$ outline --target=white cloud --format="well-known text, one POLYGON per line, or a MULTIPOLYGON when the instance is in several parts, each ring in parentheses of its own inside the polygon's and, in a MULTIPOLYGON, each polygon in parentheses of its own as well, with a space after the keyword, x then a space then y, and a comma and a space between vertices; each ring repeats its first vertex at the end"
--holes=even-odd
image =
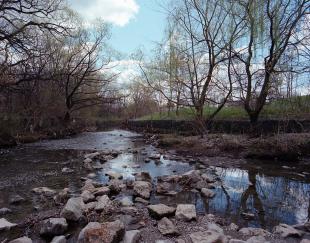
POLYGON ((124 26, 129 23, 129 21, 135 17, 139 10, 139 6, 135 0, 70 0, 70 4, 72 8, 78 12, 84 19, 88 23, 99 18, 100 18, 108 22, 118 26, 124 26))
POLYGON ((139 61, 134 60, 130 59, 123 59, 125 60, 114 61, 109 63, 108 68, 111 68, 112 71, 119 74, 117 79, 117 83, 122 86, 130 83, 133 79, 133 78, 139 74, 139 66, 138 68, 139 61))

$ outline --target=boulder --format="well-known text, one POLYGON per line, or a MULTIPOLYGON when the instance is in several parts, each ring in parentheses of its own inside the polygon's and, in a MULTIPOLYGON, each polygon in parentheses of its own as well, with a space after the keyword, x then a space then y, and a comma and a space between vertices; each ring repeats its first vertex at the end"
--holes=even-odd
POLYGON ((39 187, 37 188, 33 188, 32 191, 33 193, 47 197, 52 197, 58 193, 54 190, 47 187, 39 187))
POLYGON ((121 206, 126 207, 127 207, 133 206, 133 203, 131 198, 129 197, 124 197, 119 200, 121 205, 121 206))
POLYGON ((130 231, 126 231, 123 239, 122 243, 138 243, 140 239, 141 235, 141 232, 138 230, 132 230, 130 231))
POLYGON ((12 213, 12 210, 8 208, 1 208, 0 211, 0 216, 12 213))
POLYGON ((87 203, 95 200, 95 196, 90 192, 86 190, 82 192, 81 196, 85 204, 86 203, 87 203))
POLYGON ((86 159, 92 159, 90 160, 94 159, 100 155, 100 153, 99 152, 95 152, 93 153, 85 154, 84 157, 86 159))
POLYGON ((247 240, 246 243, 271 243, 264 238, 266 237, 261 236, 253 236, 247 240))
POLYGON ((91 179, 87 179, 85 182, 83 188, 82 186, 82 191, 87 191, 92 192, 96 190, 95 186, 94 185, 92 180, 91 179))
POLYGON ((151 194, 152 188, 152 186, 150 182, 144 181, 136 181, 133 183, 133 187, 134 193, 135 195, 141 197, 145 199, 149 199, 151 194))
POLYGON ((124 225, 121 221, 117 220, 116 221, 107 223, 103 223, 103 224, 91 222, 80 232, 77 243, 113 243, 120 242, 123 238, 125 233, 125 229, 124 225))
POLYGON ((208 222, 207 225, 207 229, 210 230, 215 231, 219 233, 224 234, 224 230, 218 225, 214 223, 208 222))
POLYGON ((291 237, 302 237, 303 233, 302 232, 298 230, 293 227, 286 224, 280 224, 274 228, 274 233, 277 234, 282 235, 280 236, 284 238, 291 237))
POLYGON ((109 195, 110 193, 110 188, 105 186, 104 187, 100 187, 95 189, 94 191, 94 195, 97 197, 98 196, 109 195))
POLYGON ((70 198, 61 212, 61 217, 62 217, 70 221, 78 221, 83 217, 83 213, 85 209, 85 205, 82 198, 80 197, 76 197, 78 198, 70 198))
POLYGON ((158 222, 158 229, 161 233, 161 234, 165 236, 168 235, 175 235, 179 234, 177 229, 173 222, 167 218, 165 217, 158 222))
POLYGON ((108 179, 115 179, 119 180, 123 179, 123 175, 119 173, 111 171, 107 172, 104 174, 110 178, 108 179))
POLYGON ((19 204, 26 201, 27 200, 19 195, 13 195, 11 196, 10 196, 9 200, 9 204, 13 204, 14 205, 19 204))
POLYGON ((102 211, 106 212, 105 213, 110 211, 111 210, 113 206, 112 202, 107 195, 104 195, 99 198, 95 208, 95 210, 100 212, 102 211))
POLYGON ((52 239, 51 243, 66 243, 67 241, 65 236, 56 236, 52 239))
POLYGON ((227 237, 223 234, 216 231, 210 230, 205 231, 197 232, 190 234, 190 238, 192 242, 193 243, 228 243, 228 241, 227 237))
POLYGON ((177 205, 177 206, 175 215, 177 219, 185 221, 189 221, 193 220, 197 218, 195 205, 191 204, 181 204, 177 205))
POLYGON ((40 234, 40 235, 47 236, 54 236, 61 235, 65 233, 68 227, 68 226, 67 222, 65 218, 51 218, 44 220, 41 225, 40 234))
POLYGON ((6 230, 11 230, 9 229, 13 228, 17 226, 17 224, 11 223, 4 218, 1 218, 0 221, 0 232, 6 230))
POLYGON ((135 180, 138 181, 146 181, 151 183, 152 182, 152 178, 148 172, 138 172, 140 173, 136 173, 135 176, 135 180))
POLYGON ((156 205, 151 205, 147 206, 149 213, 152 217, 159 219, 164 217, 168 217, 174 215, 174 214, 176 210, 174 207, 170 207, 166 205, 162 204, 158 204, 156 205))
POLYGON ((201 172, 198 170, 192 170, 186 173, 185 173, 181 176, 180 183, 181 184, 185 186, 191 187, 197 183, 197 182, 201 180, 201 172))
POLYGON ((206 174, 202 174, 201 176, 206 182, 210 183, 214 183, 216 180, 217 179, 213 176, 205 173, 206 174))
POLYGON ((138 197, 136 197, 135 200, 136 203, 140 203, 144 205, 148 205, 149 203, 150 202, 142 198, 138 197))
POLYGON ((18 238, 9 242, 10 243, 32 243, 33 241, 29 238, 25 236, 24 237, 18 238))
POLYGON ((214 192, 211 190, 206 188, 202 188, 201 190, 201 194, 205 197, 208 198, 212 198, 216 195, 215 192, 214 192))
POLYGON ((98 202, 90 202, 85 205, 87 213, 88 212, 89 212, 93 210, 94 210, 97 205, 98 202))
POLYGON ((126 188, 126 185, 124 184, 122 180, 112 179, 114 180, 110 180, 109 182, 109 186, 110 192, 114 194, 118 194, 120 192, 125 188, 126 188))
POLYGON ((69 188, 65 188, 58 193, 58 194, 53 197, 54 200, 57 205, 64 204, 69 198, 69 188))
POLYGON ((271 235, 271 233, 266 230, 259 228, 248 227, 246 228, 242 228, 238 231, 242 234, 246 236, 260 236, 267 237, 271 235))

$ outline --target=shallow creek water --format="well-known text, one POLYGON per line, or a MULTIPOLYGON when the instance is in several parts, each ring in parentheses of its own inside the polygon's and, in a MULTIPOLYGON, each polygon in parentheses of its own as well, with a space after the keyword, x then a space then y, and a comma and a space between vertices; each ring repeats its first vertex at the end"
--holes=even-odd
MULTIPOLYGON (((85 133, 69 139, 45 141, 22 146, 6 151, 0 151, 0 208, 5 207, 12 209, 13 213, 5 216, 9 221, 18 223, 31 214, 45 210, 49 205, 42 206, 31 192, 34 187, 45 186, 55 189, 61 189, 68 187, 73 194, 78 194, 82 183, 80 178, 88 173, 82 166, 83 154, 93 151, 117 151, 122 152, 118 157, 105 163, 104 168, 96 172, 96 180, 104 183, 109 181, 104 172, 111 171, 122 173, 125 179, 134 179, 133 172, 146 171, 150 173, 155 183, 158 176, 184 173, 194 168, 194 163, 188 164, 185 159, 177 161, 161 158, 161 163, 144 163, 145 157, 158 152, 154 146, 146 144, 139 134, 121 130, 114 130, 109 132, 85 133), (23 197, 27 200, 19 205, 9 205, 9 198, 17 194, 23 197), (75 173, 69 174, 64 174, 60 171, 65 167, 73 169, 75 173)), ((230 222, 234 222, 242 226, 248 226, 261 227, 269 229, 280 223, 294 224, 306 222, 309 218, 310 211, 309 207, 310 183, 309 171, 298 168, 277 163, 254 161, 249 161, 243 168, 228 168, 216 167, 212 168, 221 179, 216 185, 216 196, 212 199, 203 199, 199 193, 191 191, 181 191, 175 196, 164 196, 152 195, 151 202, 156 203, 160 202, 175 205, 179 203, 195 203, 199 214, 210 213, 222 216, 230 222), (255 218, 251 220, 244 220, 241 215, 242 211, 255 214, 255 218)))

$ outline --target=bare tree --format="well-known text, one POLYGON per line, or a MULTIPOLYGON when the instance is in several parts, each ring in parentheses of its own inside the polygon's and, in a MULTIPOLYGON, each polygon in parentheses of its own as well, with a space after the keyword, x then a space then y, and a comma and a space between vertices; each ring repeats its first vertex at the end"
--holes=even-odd
MULTIPOLYGON (((233 87, 230 68, 231 51, 234 44, 240 38, 240 32, 242 28, 243 20, 236 15, 233 1, 227 1, 215 0, 207 1, 185 0, 176 1, 176 5, 169 13, 178 27, 178 42, 174 48, 179 64, 179 75, 172 75, 183 88, 177 89, 182 92, 182 95, 172 97, 167 94, 167 89, 160 81, 156 83, 148 77, 147 72, 141 67, 149 84, 156 90, 160 92, 171 102, 194 108, 196 115, 196 119, 203 133, 205 121, 204 110, 205 105, 216 107, 213 112, 207 116, 207 120, 212 120, 225 104, 232 91, 233 87)), ((166 72, 170 73, 169 68, 166 72)))

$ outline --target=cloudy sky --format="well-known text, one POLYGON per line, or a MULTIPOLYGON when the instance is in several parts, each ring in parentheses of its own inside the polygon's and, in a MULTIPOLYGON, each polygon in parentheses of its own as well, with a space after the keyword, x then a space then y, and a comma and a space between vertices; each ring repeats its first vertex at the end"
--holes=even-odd
POLYGON ((143 46, 146 51, 150 51, 153 47, 153 43, 161 40, 164 28, 164 24, 165 16, 157 0, 68 0, 71 7, 79 13, 87 23, 98 18, 101 18, 113 25, 111 43, 112 47, 121 52, 129 55, 138 48, 143 46))

